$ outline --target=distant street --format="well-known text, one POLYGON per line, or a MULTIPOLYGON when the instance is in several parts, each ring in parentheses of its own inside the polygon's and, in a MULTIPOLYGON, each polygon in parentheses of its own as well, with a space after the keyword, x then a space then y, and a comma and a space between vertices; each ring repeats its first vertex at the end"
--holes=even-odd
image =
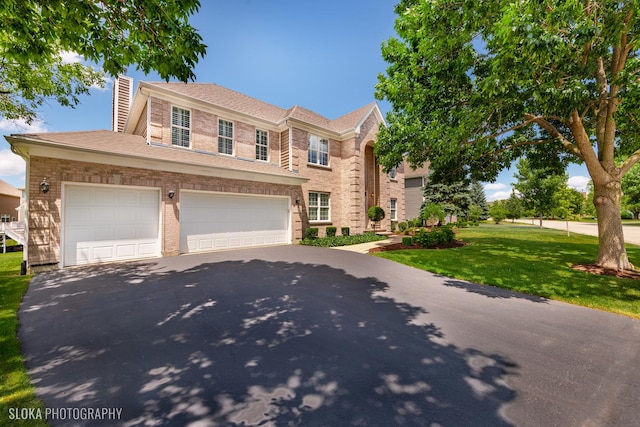
MULTIPOLYGON (((568 223, 570 232, 581 234, 596 236, 598 235, 597 223, 589 223, 568 221, 568 223)), ((626 243, 630 243, 640 245, 640 225, 623 225, 623 231, 626 243)), ((543 220, 543 227, 561 230, 565 231, 568 228, 566 222, 561 220, 543 220)), ((532 224, 532 220, 517 220, 517 222, 532 224)), ((539 219, 534 219, 533 224, 537 226, 539 223, 539 219)))

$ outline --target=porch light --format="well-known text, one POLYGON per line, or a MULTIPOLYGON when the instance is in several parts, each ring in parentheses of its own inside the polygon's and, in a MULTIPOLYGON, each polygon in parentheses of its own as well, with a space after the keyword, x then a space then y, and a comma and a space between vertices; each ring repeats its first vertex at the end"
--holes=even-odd
POLYGON ((48 192, 50 188, 50 184, 48 182, 46 177, 45 176, 40 184, 40 188, 43 194, 49 193, 48 192))
POLYGON ((300 204, 300 197, 298 196, 296 196, 295 200, 295 204, 298 205, 300 204))
POLYGON ((175 190, 170 190, 168 193, 168 197, 171 199, 173 199, 175 195, 175 190))

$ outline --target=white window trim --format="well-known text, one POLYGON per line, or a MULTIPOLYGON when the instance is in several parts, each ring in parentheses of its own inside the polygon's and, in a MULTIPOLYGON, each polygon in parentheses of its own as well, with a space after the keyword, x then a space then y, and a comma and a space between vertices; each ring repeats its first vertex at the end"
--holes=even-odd
POLYGON ((191 149, 192 145, 192 109, 186 108, 176 105, 171 105, 171 136, 170 134, 171 141, 171 146, 186 149, 191 149), (180 129, 185 129, 189 131, 189 145, 185 146, 174 144, 173 139, 173 127, 180 129), (188 128, 178 125, 173 124, 173 112, 174 108, 190 112, 189 113, 189 126, 188 128))
POLYGON ((330 168, 330 147, 331 143, 329 138, 324 138, 318 135, 310 134, 308 135, 307 154, 307 164, 320 167, 330 168), (313 151, 310 149, 311 142, 311 138, 318 138, 318 148, 316 157, 318 161, 314 163, 309 161, 309 152, 313 151), (320 141, 327 141, 327 164, 325 165, 320 162, 320 141))
POLYGON ((256 128, 255 136, 256 140, 255 139, 256 149, 256 160, 259 161, 264 162, 268 162, 270 157, 270 149, 269 151, 270 143, 270 136, 268 131, 262 129, 256 128), (258 132, 264 132, 266 135, 266 159, 262 159, 258 158, 258 149, 257 147, 259 146, 258 141, 258 132))
POLYGON ((309 210, 314 207, 318 209, 317 219, 312 219, 308 211, 309 219, 310 223, 331 223, 331 197, 330 193, 325 192, 313 191, 309 191, 309 210), (320 205, 320 197, 321 193, 327 195, 328 201, 328 206, 324 206, 324 207, 320 205), (318 205, 312 206, 311 203, 311 194, 318 194, 318 205), (327 208, 327 219, 320 219, 320 208, 327 208))
POLYGON ((396 198, 392 198, 390 201, 390 220, 393 221, 397 221, 397 213, 398 205, 397 200, 396 198), (395 208, 393 207, 394 203, 392 202, 395 202, 395 208))
POLYGON ((236 130, 235 122, 231 120, 227 120, 223 118, 218 118, 217 127, 218 125, 217 131, 217 135, 218 139, 217 142, 218 154, 222 155, 231 156, 235 156, 235 150, 236 146, 235 141, 235 128, 236 130), (231 123, 232 127, 232 134, 231 138, 226 136, 222 136, 222 138, 231 139, 231 148, 232 146, 231 154, 225 153, 220 151, 220 137, 221 139, 220 130, 220 121, 224 121, 228 123, 231 123))

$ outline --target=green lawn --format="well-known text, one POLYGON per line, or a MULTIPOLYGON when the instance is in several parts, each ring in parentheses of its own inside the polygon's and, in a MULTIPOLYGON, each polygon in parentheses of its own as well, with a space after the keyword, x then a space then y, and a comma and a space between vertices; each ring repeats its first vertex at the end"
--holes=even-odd
POLYGON ((17 310, 30 280, 31 276, 19 276, 21 260, 23 256, 22 252, 0 254, 0 426, 46 426, 45 421, 33 420, 16 420, 10 418, 10 408, 16 408, 20 410, 24 408, 39 408, 44 415, 44 406, 40 400, 35 397, 33 389, 26 374, 20 350, 20 345, 16 336, 18 323, 17 310))
MULTIPOLYGON (((597 238, 576 234, 567 237, 565 232, 522 225, 503 224, 499 225, 485 225, 457 230, 457 238, 469 243, 467 246, 454 249, 436 250, 406 250, 383 252, 374 255, 446 276, 499 287, 621 314, 640 319, 640 280, 624 279, 594 275, 572 269, 572 264, 585 264, 594 262, 597 257, 597 238)), ((627 245, 630 262, 640 265, 640 246, 627 245)))

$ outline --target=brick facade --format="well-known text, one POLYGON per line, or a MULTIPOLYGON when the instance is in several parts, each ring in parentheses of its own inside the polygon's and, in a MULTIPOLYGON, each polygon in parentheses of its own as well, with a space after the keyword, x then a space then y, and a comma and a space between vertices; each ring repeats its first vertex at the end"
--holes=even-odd
POLYGON ((61 263, 61 225, 63 221, 63 184, 76 183, 125 186, 159 189, 161 196, 161 255, 177 255, 180 250, 180 189, 237 194, 283 196, 289 198, 291 205, 291 242, 298 242, 307 227, 318 227, 323 237, 328 226, 349 227, 351 234, 357 234, 371 228, 367 215, 367 208, 376 204, 384 209, 386 217, 377 229, 392 230, 390 210, 392 198, 396 199, 397 219, 404 218, 404 181, 403 168, 399 167, 395 178, 391 179, 376 162, 373 149, 382 117, 375 103, 333 121, 299 107, 283 110, 217 86, 179 85, 166 84, 169 89, 188 92, 182 101, 179 91, 167 96, 161 84, 145 84, 146 92, 137 91, 123 134, 101 135, 102 141, 90 141, 91 135, 65 134, 53 139, 52 134, 36 135, 44 143, 50 141, 69 150, 88 150, 97 154, 51 158, 32 154, 29 161, 28 266, 55 264, 61 263), (190 110, 190 147, 174 147, 171 140, 172 106, 190 110), (309 221, 309 192, 328 193, 330 202, 330 221, 309 221), (329 141, 329 162, 327 166, 308 163, 308 146, 310 134, 329 141), (233 122, 233 156, 218 153, 218 119, 233 122), (268 132, 268 161, 256 160, 256 129, 268 132), (40 193, 38 184, 46 176, 52 187, 47 194, 40 193), (208 101, 216 95, 223 94, 224 108, 208 101), (202 94, 203 101, 193 101, 206 89, 214 92, 202 94), (118 160, 127 157, 149 160, 130 160, 124 163, 118 160), (168 197, 169 190, 175 190, 176 196, 172 199, 168 197), (179 167, 166 167, 162 165, 183 165, 179 167))

